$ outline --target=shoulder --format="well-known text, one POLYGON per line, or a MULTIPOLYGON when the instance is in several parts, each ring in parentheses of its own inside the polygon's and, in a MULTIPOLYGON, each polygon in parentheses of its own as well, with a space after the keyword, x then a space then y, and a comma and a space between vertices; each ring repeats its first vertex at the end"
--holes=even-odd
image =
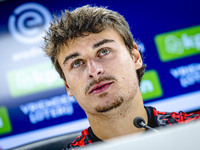
POLYGON ((154 108, 153 107, 153 112, 155 119, 158 124, 158 126, 164 126, 168 124, 172 126, 173 126, 174 123, 177 123, 182 124, 190 122, 196 120, 200 120, 200 114, 190 113, 186 113, 181 111, 177 113, 175 112, 162 112, 158 111, 154 108))
POLYGON ((74 147, 81 147, 87 145, 85 144, 89 144, 93 142, 90 140, 88 135, 89 135, 88 129, 90 129, 88 128, 84 130, 83 130, 81 135, 76 138, 73 142, 68 144, 66 149, 73 150, 74 147))

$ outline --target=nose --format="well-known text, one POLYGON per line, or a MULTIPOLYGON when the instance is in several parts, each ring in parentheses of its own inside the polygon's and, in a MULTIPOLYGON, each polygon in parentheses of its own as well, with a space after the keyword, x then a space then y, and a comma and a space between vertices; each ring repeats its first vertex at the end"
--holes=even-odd
POLYGON ((87 64, 88 72, 88 77, 91 78, 96 78, 102 74, 104 73, 103 67, 102 67, 100 63, 99 65, 99 62, 92 60, 88 60, 87 64))

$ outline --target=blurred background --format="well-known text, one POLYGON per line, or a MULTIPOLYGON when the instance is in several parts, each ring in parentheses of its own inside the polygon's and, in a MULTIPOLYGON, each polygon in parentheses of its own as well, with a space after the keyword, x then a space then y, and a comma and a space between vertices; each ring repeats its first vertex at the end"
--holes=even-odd
POLYGON ((87 128, 89 125, 84 112, 78 105, 75 99, 67 95, 63 82, 55 70, 49 59, 45 55, 41 47, 43 42, 42 37, 49 24, 53 20, 52 13, 59 17, 64 9, 72 10, 83 5, 90 4, 93 6, 107 6, 107 8, 118 12, 123 15, 128 22, 135 40, 138 42, 138 46, 145 58, 143 62, 147 64, 147 69, 141 84, 141 90, 145 105, 156 107, 160 111, 172 111, 199 112, 200 108, 200 14, 199 12, 200 0, 192 0, 188 1, 180 0, 150 1, 146 0, 125 0, 121 1, 107 0, 96 1, 86 0, 76 0, 70 1, 58 0, 54 1, 40 0, 27 1, 17 0, 8 0, 6 1, 0 1, 0 81, 0 148, 7 149, 48 138, 71 133, 87 128))

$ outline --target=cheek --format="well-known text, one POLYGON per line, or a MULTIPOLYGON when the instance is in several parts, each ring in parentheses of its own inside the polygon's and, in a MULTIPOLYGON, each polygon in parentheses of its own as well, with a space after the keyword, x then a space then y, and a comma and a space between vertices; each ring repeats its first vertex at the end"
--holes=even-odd
POLYGON ((133 60, 128 53, 128 56, 124 54, 124 55, 119 56, 119 60, 117 60, 116 65, 117 66, 114 66, 120 70, 120 73, 124 73, 126 76, 126 73, 129 77, 131 73, 132 75, 135 70, 135 68, 133 60))
POLYGON ((130 56, 124 57, 123 55, 122 58, 119 60, 123 60, 119 63, 118 64, 117 66, 116 66, 119 72, 120 73, 117 73, 121 75, 120 79, 121 78, 123 82, 128 88, 132 88, 136 86, 137 82, 137 77, 135 68, 133 60, 130 56))
POLYGON ((66 80, 70 90, 74 96, 78 94, 76 93, 80 94, 81 91, 79 90, 83 89, 83 85, 81 76, 79 75, 73 74, 69 74, 71 75, 65 76, 66 78, 66 80))

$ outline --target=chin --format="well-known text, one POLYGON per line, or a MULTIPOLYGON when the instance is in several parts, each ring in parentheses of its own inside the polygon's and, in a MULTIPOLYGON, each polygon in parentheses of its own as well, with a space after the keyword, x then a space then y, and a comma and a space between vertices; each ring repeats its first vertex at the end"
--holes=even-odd
POLYGON ((116 107, 122 106, 120 105, 124 102, 124 98, 120 96, 116 98, 115 97, 114 101, 110 101, 112 102, 108 101, 104 102, 104 104, 103 105, 99 105, 95 107, 95 111, 98 113, 104 113, 112 111, 112 110, 118 108, 116 107))

